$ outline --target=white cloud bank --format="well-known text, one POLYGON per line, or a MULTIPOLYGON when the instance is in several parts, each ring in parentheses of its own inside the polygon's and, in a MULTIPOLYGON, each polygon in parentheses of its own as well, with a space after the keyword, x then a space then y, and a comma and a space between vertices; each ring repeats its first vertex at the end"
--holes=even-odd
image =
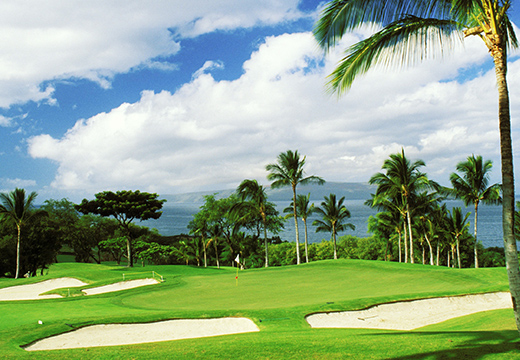
POLYGON ((85 78, 96 82, 105 87, 109 87, 114 74, 126 72, 135 67, 150 66, 167 70, 172 68, 171 64, 161 64, 160 59, 180 51, 179 38, 194 36, 219 29, 225 30, 262 24, 273 24, 303 16, 296 10, 297 0, 268 1, 258 0, 222 0, 218 1, 196 0, 187 1, 161 0, 148 1, 136 0, 91 0, 87 1, 71 0, 29 0, 25 1, 0 1, 0 108, 32 101, 54 103, 53 95, 54 87, 47 81, 72 78, 85 78))
MULTIPOLYGON (((325 94, 324 78, 331 70, 339 55, 334 54, 324 61, 310 33, 297 33, 268 38, 243 66, 245 74, 233 81, 215 81, 211 75, 200 71, 194 79, 174 93, 143 91, 140 100, 78 122, 60 140, 44 134, 29 139, 29 152, 32 157, 51 159, 60 166, 51 187, 65 191, 81 191, 86 194, 109 189, 138 188, 144 191, 171 193, 234 187, 244 178, 255 178, 266 184, 265 165, 275 161, 279 152, 297 149, 307 157, 307 173, 321 176, 330 181, 367 181, 381 166, 384 159, 404 146, 408 157, 425 159, 428 175, 445 184, 456 163, 474 153, 494 161, 494 181, 499 181, 499 157, 497 107, 497 94, 493 70, 466 82, 439 81, 456 74, 456 70, 481 62, 489 56, 481 43, 469 41, 464 51, 458 51, 450 60, 430 62, 409 70, 400 72, 373 70, 354 84, 350 93, 338 100, 325 94)), ((513 117, 520 109, 520 98, 513 90, 520 88, 520 61, 510 64, 509 79, 513 117)))

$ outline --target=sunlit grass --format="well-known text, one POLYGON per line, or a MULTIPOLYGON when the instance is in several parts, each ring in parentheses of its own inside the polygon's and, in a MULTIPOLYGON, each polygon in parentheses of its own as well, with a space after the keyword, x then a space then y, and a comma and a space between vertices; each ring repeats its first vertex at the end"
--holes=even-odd
MULTIPOLYGON (((520 355, 512 310, 501 310, 472 315, 409 332, 341 329, 311 329, 303 319, 306 314, 318 311, 356 309, 383 302, 437 296, 507 290, 507 276, 504 268, 470 269, 449 269, 441 267, 368 261, 339 260, 284 267, 240 271, 237 286, 234 268, 203 268, 180 266, 162 266, 134 267, 131 272, 157 272, 164 276, 165 283, 113 293, 91 296, 79 296, 62 299, 0 302, 0 358, 55 358, 59 356, 69 358, 163 358, 322 359, 367 358, 434 359, 445 358, 451 353, 460 358, 491 358, 514 358, 520 355), (245 316, 255 321, 262 332, 256 333, 138 345, 28 353, 20 347, 37 339, 93 323, 143 322, 175 318, 200 318, 222 316, 245 316)), ((76 278, 95 286, 122 280, 122 273, 129 270, 120 266, 66 263, 53 265, 47 275, 38 279, 0 279, 0 287, 66 276, 76 278)))

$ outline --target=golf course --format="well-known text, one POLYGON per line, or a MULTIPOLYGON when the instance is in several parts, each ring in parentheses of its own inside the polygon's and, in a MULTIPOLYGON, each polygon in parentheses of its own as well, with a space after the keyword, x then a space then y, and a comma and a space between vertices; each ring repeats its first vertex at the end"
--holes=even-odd
POLYGON ((209 268, 186 266, 154 266, 127 268, 121 266, 72 263, 53 264, 45 275, 27 279, 0 279, 0 291, 4 288, 66 277, 76 279, 88 285, 57 289, 50 292, 63 298, 0 301, 0 359, 53 359, 57 358, 78 359, 90 358, 105 359, 343 359, 518 359, 520 355, 520 341, 515 326, 512 308, 480 312, 408 331, 336 328, 311 328, 305 317, 311 314, 362 309, 383 303, 439 297, 508 291, 506 268, 458 269, 376 261, 350 260, 326 260, 302 265, 242 270, 237 273, 236 268, 209 268), (253 321, 258 330, 245 333, 178 340, 58 350, 28 351, 25 347, 41 339, 99 324, 124 324, 155 323, 175 319, 218 319, 223 318, 244 318, 253 321), (117 291, 87 295, 82 290, 113 284, 125 280, 150 278, 162 276, 163 282, 117 291))

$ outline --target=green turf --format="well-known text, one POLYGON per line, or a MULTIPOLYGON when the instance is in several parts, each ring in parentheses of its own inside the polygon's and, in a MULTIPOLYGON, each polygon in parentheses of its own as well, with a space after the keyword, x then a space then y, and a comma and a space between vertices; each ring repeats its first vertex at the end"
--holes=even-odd
MULTIPOLYGON (((61 299, 0 302, 0 358, 52 358, 63 357, 69 359, 93 358, 172 359, 212 358, 219 359, 454 359, 497 359, 520 358, 520 345, 511 309, 475 314, 408 332, 373 330, 333 329, 311 329, 303 319, 306 314, 322 311, 356 309, 384 302, 438 296, 508 290, 505 268, 467 269, 461 270, 419 265, 351 260, 338 260, 275 268, 246 270, 239 273, 238 287, 235 280, 236 268, 202 268, 182 266, 162 266, 136 267, 130 270, 117 266, 65 263, 53 265, 44 277, 29 279, 0 279, 0 288, 65 276, 73 277, 89 283, 88 287, 121 281, 123 273, 141 272, 148 277, 153 270, 165 277, 162 284, 95 296, 77 296, 61 299), (55 351, 27 352, 20 347, 37 339, 93 323, 143 322, 176 318, 200 318, 221 316, 244 316, 252 319, 262 331, 255 333, 137 345, 55 351)), ((67 288, 59 292, 67 296, 67 288)))

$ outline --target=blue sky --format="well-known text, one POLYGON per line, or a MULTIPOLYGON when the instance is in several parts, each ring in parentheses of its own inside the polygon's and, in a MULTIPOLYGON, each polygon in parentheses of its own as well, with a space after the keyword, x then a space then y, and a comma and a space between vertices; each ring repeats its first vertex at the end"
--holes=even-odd
MULTIPOLYGON (((401 71, 374 70, 357 81, 349 93, 340 99, 325 94, 325 78, 341 55, 341 49, 370 34, 366 28, 345 37, 343 44, 325 57, 310 34, 320 7, 320 1, 280 0, 276 1, 236 0, 182 2, 169 0, 145 1, 34 1, 0 3, 0 160, 0 192, 20 187, 40 193, 40 200, 67 197, 76 202, 104 190, 137 189, 167 194, 236 187, 243 179, 253 178, 267 185, 265 165, 275 161, 278 154, 292 148, 307 156, 307 173, 323 176, 328 181, 365 182, 380 169, 383 160, 403 147, 411 159, 424 159, 429 176, 445 185, 457 162, 474 153, 494 161, 493 182, 500 182, 496 88, 490 58, 481 40, 470 38, 449 57, 401 71)), ((510 55, 509 81, 514 142, 518 142, 518 116, 520 109, 520 64, 517 53, 510 55)), ((518 23, 518 12, 512 11, 513 22, 518 23)))

